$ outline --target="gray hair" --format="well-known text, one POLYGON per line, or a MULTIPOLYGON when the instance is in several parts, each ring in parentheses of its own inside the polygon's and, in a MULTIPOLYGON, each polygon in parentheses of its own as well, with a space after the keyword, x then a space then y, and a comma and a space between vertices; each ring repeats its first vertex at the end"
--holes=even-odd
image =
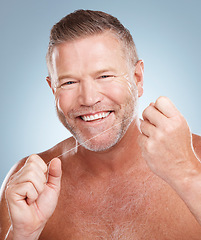
POLYGON ((58 45, 65 42, 71 41, 90 36, 103 33, 109 31, 115 35, 122 45, 125 55, 131 67, 134 67, 138 60, 138 57, 134 41, 128 29, 123 26, 118 19, 106 13, 100 11, 84 10, 78 10, 61 19, 61 20, 52 27, 50 35, 50 39, 47 53, 46 58, 49 75, 51 78, 52 62, 52 56, 53 48, 58 45))

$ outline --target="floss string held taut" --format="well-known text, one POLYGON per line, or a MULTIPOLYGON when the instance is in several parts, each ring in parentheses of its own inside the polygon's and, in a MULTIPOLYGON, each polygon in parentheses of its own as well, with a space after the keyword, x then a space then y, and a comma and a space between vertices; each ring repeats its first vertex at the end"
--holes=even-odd
MULTIPOLYGON (((117 123, 113 126, 107 129, 93 137, 85 141, 86 142, 81 143, 67 151, 66 151, 63 153, 57 156, 57 158, 58 158, 76 149, 78 149, 76 148, 85 144, 85 143, 95 138, 108 131, 114 127, 122 123, 123 122, 132 118, 132 117, 133 116, 129 117, 128 118, 121 121, 117 123)), ((47 163, 48 164, 49 164, 51 160, 47 163)))

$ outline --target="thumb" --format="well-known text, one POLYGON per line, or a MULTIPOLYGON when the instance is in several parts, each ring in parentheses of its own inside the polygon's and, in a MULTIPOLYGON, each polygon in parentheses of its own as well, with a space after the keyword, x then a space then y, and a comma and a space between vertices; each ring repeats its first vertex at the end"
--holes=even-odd
POLYGON ((60 184, 62 173, 61 164, 61 160, 59 158, 56 158, 52 159, 49 166, 48 173, 47 185, 50 187, 55 189, 56 190, 60 189, 60 184))

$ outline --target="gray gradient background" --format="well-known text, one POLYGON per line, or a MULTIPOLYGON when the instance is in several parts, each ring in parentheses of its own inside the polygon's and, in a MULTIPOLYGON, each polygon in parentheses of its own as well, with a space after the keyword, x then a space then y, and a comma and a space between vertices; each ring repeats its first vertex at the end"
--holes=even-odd
POLYGON ((0 0, 0 78, 1 128, 0 185, 13 164, 29 154, 44 151, 70 135, 60 123, 55 112, 53 96, 45 80, 47 73, 45 59, 50 29, 60 18, 73 11, 80 8, 106 11, 119 18, 130 31, 134 38, 140 58, 145 61, 145 73, 144 94, 140 101, 140 113, 151 101, 155 101, 158 96, 165 95, 171 99, 186 118, 193 132, 199 134, 201 133, 200 117, 201 89, 200 76, 201 70, 200 66, 201 46, 201 1, 190 0, 186 1, 164 1, 160 0, 156 1, 145 0, 141 1, 130 0, 118 1, 70 0, 62 1, 44 0, 40 1, 22 0, 0 0))

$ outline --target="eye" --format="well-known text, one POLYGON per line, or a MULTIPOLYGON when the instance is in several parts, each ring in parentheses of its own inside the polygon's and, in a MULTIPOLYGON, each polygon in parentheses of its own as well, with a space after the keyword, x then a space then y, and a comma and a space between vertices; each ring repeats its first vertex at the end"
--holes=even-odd
POLYGON ((60 85, 60 86, 64 88, 70 86, 71 86, 77 82, 74 81, 67 81, 63 83, 60 85))
POLYGON ((109 75, 105 75, 101 76, 101 78, 107 78, 111 76, 109 75))
POLYGON ((102 79, 111 78, 115 76, 113 75, 103 75, 99 77, 102 79))
POLYGON ((63 85, 71 85, 75 83, 74 81, 69 81, 62 84, 63 85))
POLYGON ((73 87, 77 85, 74 85, 78 82, 77 81, 69 80, 65 80, 67 81, 64 81, 60 83, 60 87, 63 89, 70 89, 75 88, 73 87))

